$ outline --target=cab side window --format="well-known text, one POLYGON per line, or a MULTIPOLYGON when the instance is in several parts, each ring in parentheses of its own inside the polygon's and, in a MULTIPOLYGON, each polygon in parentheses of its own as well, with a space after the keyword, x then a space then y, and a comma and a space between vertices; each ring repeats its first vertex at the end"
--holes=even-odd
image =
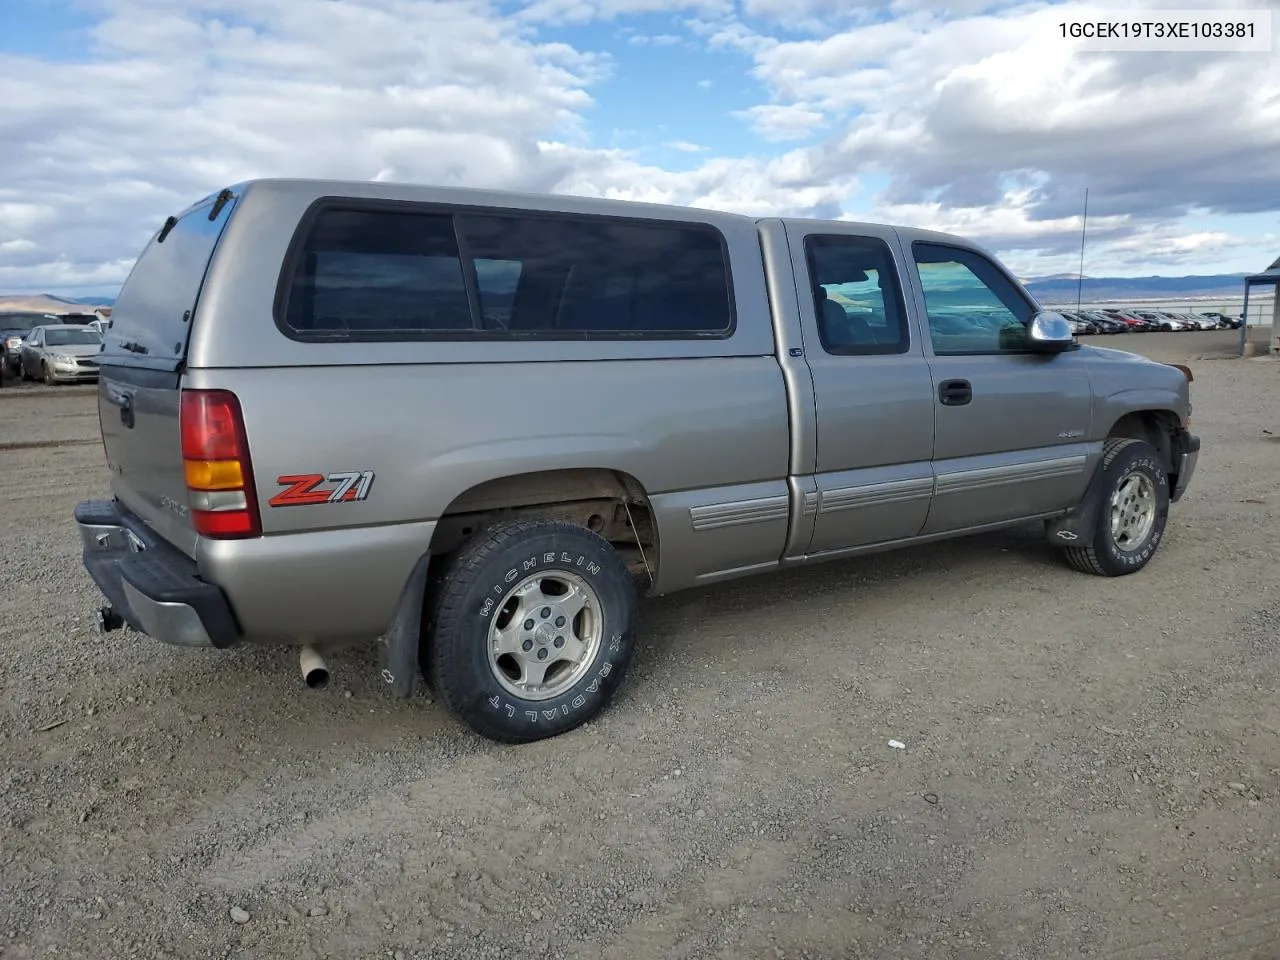
POLYGON ((901 289, 891 252, 885 242, 876 238, 835 235, 814 235, 806 238, 805 250, 820 340, 827 353, 838 355, 880 355, 906 353, 910 344, 901 289))
POLYGON ((464 212, 413 203, 379 204, 370 209, 346 202, 324 205, 307 221, 290 268, 277 321, 282 329, 303 340, 556 339, 657 339, 728 338, 736 329, 727 246, 721 232, 709 224, 513 210, 464 212))
POLYGON ((1026 326, 1034 313, 1034 307, 989 259, 971 250, 939 244, 918 242, 913 244, 913 253, 926 303, 927 316, 934 353, 940 356, 1018 353, 1027 351, 1026 326))

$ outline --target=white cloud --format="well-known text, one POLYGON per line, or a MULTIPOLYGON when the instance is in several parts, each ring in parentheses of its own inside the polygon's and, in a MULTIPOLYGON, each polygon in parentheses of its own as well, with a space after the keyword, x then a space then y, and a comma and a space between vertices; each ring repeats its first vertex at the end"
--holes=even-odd
MULTIPOLYGON (((645 197, 772 212, 837 211, 842 178, 815 185, 809 173, 795 178, 796 159, 708 159, 694 171, 673 172, 640 164, 625 152, 593 148, 584 122, 594 105, 589 88, 609 74, 608 58, 553 41, 496 14, 484 0, 334 0, 97 0, 104 14, 93 30, 93 57, 48 69, 34 58, 0 57, 0 142, 6 143, 0 198, 0 287, 30 290, 109 289, 123 279, 135 254, 163 217, 225 184, 258 176, 309 176, 408 181, 645 197)), ((666 0, 621 0, 612 10, 656 9, 666 0)))
POLYGON ((1176 266, 1192 261, 1198 263, 1213 263, 1249 244, 1250 240, 1222 231, 1205 230, 1185 232, 1175 225, 1159 225, 1149 229, 1141 230, 1116 239, 1105 247, 1106 263, 1118 263, 1126 268, 1141 267, 1145 269, 1176 266))
POLYGON ((695 35, 704 39, 709 49, 716 51, 734 51, 754 55, 765 53, 778 45, 779 41, 773 37, 758 32, 737 18, 732 16, 717 18, 705 18, 695 17, 685 20, 685 26, 695 35))
MULTIPOLYGON (((1280 60, 1266 56, 1194 54, 1082 55, 1056 32, 1056 25, 1074 5, 1029 4, 997 15, 948 20, 928 4, 893 21, 846 29, 821 39, 747 44, 755 56, 755 73, 770 93, 770 104, 747 112, 757 121, 786 116, 789 108, 808 121, 817 113, 843 132, 814 149, 814 170, 884 175, 890 183, 871 213, 889 218, 932 206, 944 221, 1000 242, 1056 244, 1065 219, 1077 215, 1084 186, 1090 186, 1093 217, 1114 219, 1119 231, 1140 231, 1179 220, 1195 206, 1214 213, 1243 213, 1280 208, 1275 182, 1276 157, 1280 157, 1280 60), (1018 179, 1035 184, 1022 194, 1009 188, 1018 179)), ((1189 247, 1178 252, 1186 263, 1196 255, 1189 247)))
POLYGON ((687 153, 703 153, 707 151, 707 147, 687 141, 676 140, 678 141, 670 141, 665 144, 668 148, 687 153))
POLYGON ((671 46, 684 45, 688 42, 682 37, 671 34, 648 35, 644 34, 633 34, 628 37, 628 44, 639 46, 671 46))
POLYGON ((641 164, 620 151, 597 151, 550 143, 542 144, 545 159, 556 162, 563 173, 555 188, 566 193, 656 203, 674 203, 757 216, 838 215, 842 200, 857 188, 857 182, 849 176, 819 182, 805 152, 796 151, 766 162, 749 159, 711 158, 695 170, 675 172, 641 164))
POLYGON ((733 12, 733 0, 532 0, 519 11, 518 16, 524 21, 553 24, 582 24, 600 20, 612 20, 628 15, 686 11, 706 15, 727 15, 733 12))
POLYGON ((743 111, 737 111, 734 115, 750 122, 753 130, 764 139, 771 141, 781 141, 806 139, 824 123, 824 114, 803 103, 793 103, 785 105, 769 104, 755 106, 743 111))
POLYGON ((5 196, 18 197, 19 190, 0 188, 0 238, 14 239, 19 232, 31 230, 46 225, 56 219, 57 211, 52 205, 23 202, 16 199, 6 201, 5 196))
POLYGON ((17 238, 8 240, 0 240, 0 254, 8 258, 16 258, 24 254, 35 253, 39 249, 37 244, 30 240, 23 238, 17 238))
MULTIPOLYGON (((1280 59, 1245 55, 1079 55, 1053 31, 1066 7, 1041 3, 803 0, 534 0, 514 10, 483 0, 83 0, 100 13, 88 57, 50 67, 35 57, 0 57, 0 288, 109 290, 122 279, 141 244, 165 215, 227 183, 255 176, 318 176, 481 185, 686 203, 759 214, 800 214, 923 223, 975 236, 1017 257, 1065 258, 1076 243, 1080 194, 1091 187, 1090 233, 1127 263, 1180 263, 1228 255, 1227 227, 1189 228, 1180 219, 1278 209, 1276 157, 1280 156, 1280 59), (756 136, 755 150, 721 156, 710 133, 675 126, 639 134, 700 159, 696 169, 671 171, 611 148, 607 123, 632 126, 628 116, 597 117, 592 91, 620 68, 608 54, 559 43, 555 26, 638 16, 667 15, 668 26, 640 31, 621 25, 626 42, 649 48, 691 42, 740 59, 761 91, 736 117, 756 136), (819 135, 827 140, 782 153, 782 144, 819 135), (861 199, 862 184, 888 182, 882 195, 861 199)), ((699 90, 741 91, 728 70, 697 81, 699 90)), ((669 53, 652 51, 654 70, 669 53)))

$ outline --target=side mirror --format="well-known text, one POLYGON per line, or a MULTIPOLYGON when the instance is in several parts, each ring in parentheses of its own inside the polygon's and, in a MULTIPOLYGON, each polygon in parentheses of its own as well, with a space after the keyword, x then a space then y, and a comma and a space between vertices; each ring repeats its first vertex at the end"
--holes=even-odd
POLYGON ((1065 317, 1058 313, 1050 311, 1040 311, 1033 316, 1027 327, 1027 344, 1030 349, 1036 352, 1055 353, 1074 348, 1076 343, 1070 323, 1065 317))

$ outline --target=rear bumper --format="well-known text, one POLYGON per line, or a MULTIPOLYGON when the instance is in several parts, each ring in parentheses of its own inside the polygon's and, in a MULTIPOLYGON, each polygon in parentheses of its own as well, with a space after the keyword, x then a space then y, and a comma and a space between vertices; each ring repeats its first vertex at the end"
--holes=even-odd
POLYGON ((195 562, 151 533, 142 523, 111 500, 96 500, 77 503, 74 516, 82 538, 84 567, 108 601, 132 628, 163 642, 181 646, 225 648, 236 644, 241 636, 238 625, 226 597, 218 587, 199 579, 195 562))
POLYGON ((1177 480, 1174 488, 1171 492, 1171 501, 1178 502, 1189 486, 1197 465, 1201 442, 1198 436, 1183 430, 1174 436, 1173 447, 1174 463, 1177 469, 1177 480))

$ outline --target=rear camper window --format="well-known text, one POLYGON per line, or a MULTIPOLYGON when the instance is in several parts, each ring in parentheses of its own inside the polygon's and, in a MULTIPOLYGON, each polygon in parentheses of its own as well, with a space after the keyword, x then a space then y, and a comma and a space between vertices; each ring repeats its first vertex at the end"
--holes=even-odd
POLYGON ((707 225, 626 221, 602 217, 510 213, 458 214, 400 209, 362 209, 329 206, 309 219, 289 265, 280 322, 285 332, 299 339, 583 339, 724 337, 732 333, 734 322, 726 248, 719 232, 707 225))
POLYGON ((216 244, 233 211, 235 200, 227 196, 200 205, 158 231, 134 265, 112 309, 111 323, 104 335, 103 361, 174 371, 184 359, 197 300, 216 244))

